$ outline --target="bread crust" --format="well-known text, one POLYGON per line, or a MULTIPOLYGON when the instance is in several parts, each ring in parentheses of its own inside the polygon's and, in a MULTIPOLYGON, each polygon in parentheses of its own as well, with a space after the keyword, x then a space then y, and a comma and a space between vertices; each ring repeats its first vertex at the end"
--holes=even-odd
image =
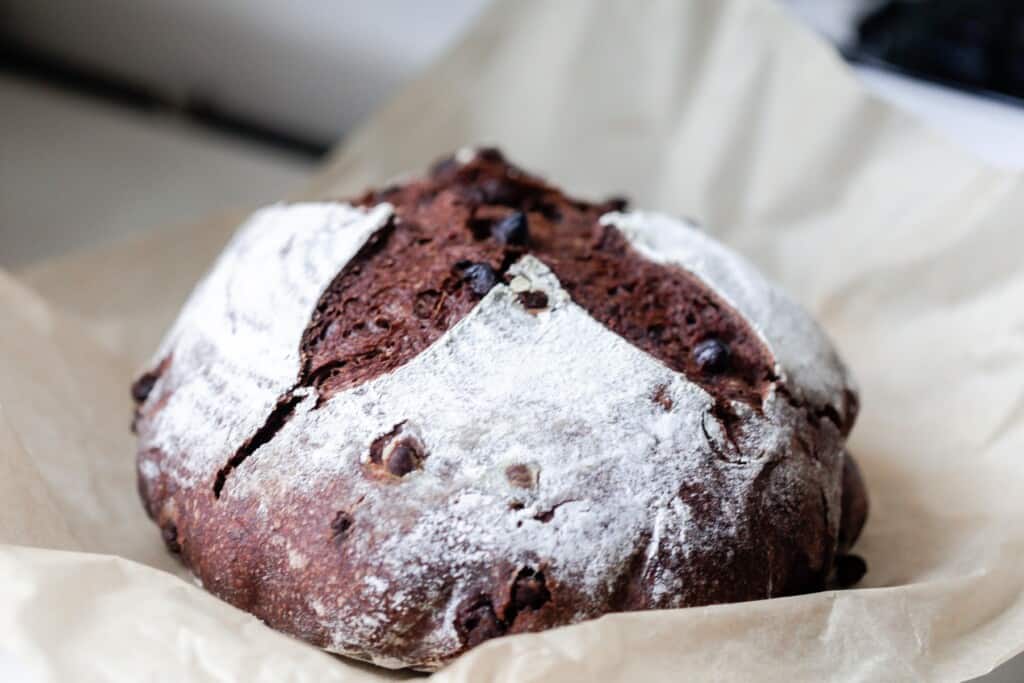
POLYGON ((843 445, 858 412, 855 386, 826 338, 807 315, 739 258, 683 221, 627 210, 621 200, 590 203, 572 198, 509 164, 495 150, 479 150, 439 162, 427 177, 367 193, 354 202, 270 206, 249 219, 193 296, 135 388, 140 496, 167 544, 208 590, 279 629, 333 651, 390 667, 436 668, 488 638, 568 624, 616 611, 694 606, 821 591, 867 518, 867 492, 843 445))

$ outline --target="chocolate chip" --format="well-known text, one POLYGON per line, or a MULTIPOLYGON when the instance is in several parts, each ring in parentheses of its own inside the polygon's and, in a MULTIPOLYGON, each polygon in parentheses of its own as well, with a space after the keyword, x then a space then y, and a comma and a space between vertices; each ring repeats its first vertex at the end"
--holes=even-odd
POLYGON ((332 537, 335 543, 341 543, 354 522, 352 516, 348 513, 344 511, 339 511, 331 522, 330 525, 332 537))
POLYGON ((547 308, 549 301, 546 293, 539 290, 533 290, 519 293, 517 299, 524 307, 530 310, 541 310, 547 308))
POLYGON ((422 468, 422 463, 426 456, 422 444, 413 436, 405 436, 388 447, 375 452, 374 447, 379 441, 375 441, 375 445, 371 445, 371 461, 380 463, 382 455, 384 467, 390 475, 402 477, 417 469, 422 468))
POLYGON ((529 239, 529 229, 528 220, 526 214, 520 211, 516 211, 493 225, 491 229, 493 237, 501 243, 516 245, 524 245, 528 243, 529 239))
POLYGON ((528 465, 522 464, 514 464, 506 468, 505 473, 507 479, 512 486, 525 489, 531 488, 534 484, 534 476, 532 471, 528 465))
POLYGON ((159 377, 158 373, 154 371, 150 371, 145 373, 134 382, 131 387, 131 394, 134 401, 140 404, 146 401, 156 382, 159 377))
POLYGON ((472 648, 489 639, 503 635, 506 627, 498 619, 495 613, 491 602, 488 598, 481 596, 468 601, 457 609, 455 621, 456 629, 466 646, 472 648))
POLYGON ((497 274, 493 268, 487 263, 475 263, 470 265, 463 270, 463 275, 471 290, 479 296, 483 296, 489 292, 497 282, 498 278, 497 274))
POLYGON ((399 444, 391 452, 387 460, 386 467, 390 474, 401 477, 418 468, 419 460, 413 448, 406 444, 399 444))
POLYGON ((516 613, 526 609, 538 609, 546 603, 551 597, 545 583, 543 572, 536 572, 529 568, 524 568, 518 575, 512 588, 512 602, 516 613))
POLYGON ((161 527, 161 536, 169 552, 176 554, 181 553, 181 547, 177 538, 177 526, 173 523, 168 523, 161 527))
POLYGON ((713 338, 702 341, 693 348, 693 356, 700 370, 707 374, 716 374, 726 370, 729 364, 729 351, 727 346, 718 339, 713 338))
POLYGON ((836 581, 839 586, 844 588, 853 586, 861 580, 867 571, 867 567, 866 563, 860 556, 854 555, 841 555, 836 558, 835 565, 835 573, 836 581))

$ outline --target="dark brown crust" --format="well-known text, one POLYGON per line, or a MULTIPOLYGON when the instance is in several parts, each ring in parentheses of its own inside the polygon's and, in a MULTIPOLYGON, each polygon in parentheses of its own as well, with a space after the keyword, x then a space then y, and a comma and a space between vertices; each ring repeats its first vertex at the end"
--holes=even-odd
MULTIPOLYGON (((701 281, 678 267, 654 263, 639 255, 614 227, 599 225, 599 217, 624 205, 621 200, 593 204, 573 199, 506 162, 498 153, 489 150, 464 165, 446 161, 435 166, 430 178, 365 194, 358 202, 366 207, 389 201, 395 208, 396 218, 374 236, 325 290, 302 340, 302 383, 318 387, 322 401, 340 390, 358 385, 408 362, 467 314, 481 297, 465 273, 474 263, 493 270, 499 280, 518 258, 529 252, 549 266, 576 303, 610 329, 699 384, 721 400, 739 400, 758 407, 768 385, 775 380, 772 357, 745 320, 701 281), (701 363, 694 348, 709 340, 726 349, 721 363, 711 366, 701 363)), ((540 292, 522 292, 519 299, 531 311, 546 307, 540 292)))

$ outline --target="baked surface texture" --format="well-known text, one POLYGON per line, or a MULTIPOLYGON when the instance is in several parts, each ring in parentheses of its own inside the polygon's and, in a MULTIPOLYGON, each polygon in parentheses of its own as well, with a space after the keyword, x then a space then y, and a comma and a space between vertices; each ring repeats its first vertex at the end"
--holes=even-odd
POLYGON ((244 224, 185 306, 145 374, 133 386, 140 495, 167 544, 208 590, 275 627, 333 651, 389 667, 435 668, 491 637, 564 625, 616 611, 684 607, 806 593, 859 578, 864 563, 846 556, 868 514, 863 482, 843 445, 856 417, 858 399, 847 371, 814 320, 740 258, 683 220, 626 209, 622 200, 589 203, 572 198, 511 165, 494 149, 464 150, 434 166, 428 176, 367 193, 354 201, 277 205, 259 211, 244 224))

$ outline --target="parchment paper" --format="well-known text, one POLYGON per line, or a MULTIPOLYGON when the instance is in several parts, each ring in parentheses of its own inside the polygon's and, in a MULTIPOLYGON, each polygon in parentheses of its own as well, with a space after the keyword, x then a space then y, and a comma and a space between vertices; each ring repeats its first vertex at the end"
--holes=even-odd
MULTIPOLYGON (((693 216, 776 278, 822 320, 861 382, 863 411, 850 443, 864 470, 874 509, 858 549, 871 567, 861 589, 698 609, 616 615, 567 628, 491 641, 434 676, 440 681, 601 681, 708 680, 817 681, 960 680, 980 675, 1024 648, 1024 230, 1024 179, 985 166, 864 93, 832 52, 766 1, 752 0, 674 2, 509 2, 492 7, 462 43, 355 132, 301 197, 341 197, 429 161, 466 143, 498 142, 513 159, 586 196, 626 192, 638 206, 693 216)), ((269 629, 183 580, 135 499, 128 386, 186 294, 238 221, 236 214, 0 278, 0 496, 0 643, 0 659, 32 680, 369 681, 396 676, 328 656, 269 629)))

